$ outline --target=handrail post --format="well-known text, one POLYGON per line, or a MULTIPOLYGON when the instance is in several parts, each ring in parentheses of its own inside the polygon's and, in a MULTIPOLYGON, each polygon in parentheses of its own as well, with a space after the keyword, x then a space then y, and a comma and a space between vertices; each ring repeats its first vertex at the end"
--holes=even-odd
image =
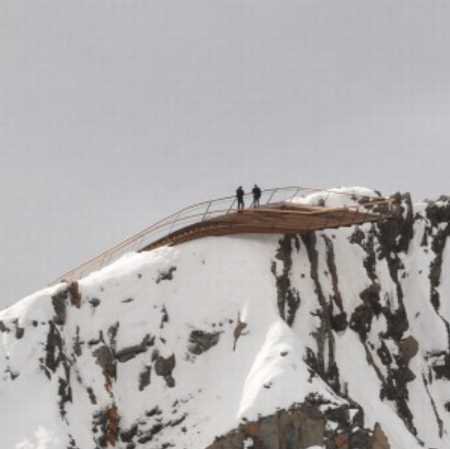
POLYGON ((142 237, 138 239, 135 243, 135 251, 138 251, 143 248, 142 247, 145 236, 142 236, 142 237))
POLYGON ((270 196, 266 202, 266 204, 269 204, 275 194, 279 189, 277 188, 273 190, 270 196))
POLYGON ((180 214, 181 213, 179 213, 175 215, 170 223, 169 234, 172 233, 174 227, 176 222, 177 222, 178 218, 180 214))
POLYGON ((236 200, 236 198, 233 198, 232 202, 231 202, 230 206, 226 212, 226 215, 228 215, 231 211, 236 200))
POLYGON ((111 256, 110 253, 106 253, 102 259, 101 266, 102 264, 102 267, 106 266, 110 261, 111 260, 111 256))
POLYGON ((208 213, 213 201, 210 201, 207 206, 204 214, 202 217, 201 221, 204 221, 206 218, 208 214, 208 213))
POLYGON ((290 200, 294 199, 297 196, 298 192, 302 189, 299 187, 297 187, 294 193, 290 198, 290 200))

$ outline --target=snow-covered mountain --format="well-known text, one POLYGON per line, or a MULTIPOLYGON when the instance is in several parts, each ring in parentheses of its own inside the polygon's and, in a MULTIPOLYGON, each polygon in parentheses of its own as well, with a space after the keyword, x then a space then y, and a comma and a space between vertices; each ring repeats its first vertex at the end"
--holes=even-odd
MULTIPOLYGON (((318 449, 409 449, 450 447, 450 253, 446 245, 450 229, 450 197, 413 205, 408 194, 402 195, 402 214, 389 222, 316 232, 308 235, 209 237, 172 248, 166 247, 149 252, 128 254, 115 263, 75 283, 52 286, 22 300, 0 313, 0 440, 2 449, 89 449, 113 447, 127 449, 318 449)), ((336 204, 338 197, 315 194, 307 200, 336 204)))

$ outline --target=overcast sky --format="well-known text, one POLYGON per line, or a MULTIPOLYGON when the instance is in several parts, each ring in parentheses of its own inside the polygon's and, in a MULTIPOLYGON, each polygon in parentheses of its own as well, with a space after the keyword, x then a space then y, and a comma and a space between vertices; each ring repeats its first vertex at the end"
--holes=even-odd
POLYGON ((182 206, 208 198, 230 194, 240 182, 247 187, 258 181, 262 186, 303 185, 325 187, 341 185, 364 185, 389 193, 399 190, 412 192, 416 200, 448 192, 450 163, 450 2, 434 0, 272 0, 160 0, 0 0, 0 306, 5 306, 41 287, 71 267, 182 206))

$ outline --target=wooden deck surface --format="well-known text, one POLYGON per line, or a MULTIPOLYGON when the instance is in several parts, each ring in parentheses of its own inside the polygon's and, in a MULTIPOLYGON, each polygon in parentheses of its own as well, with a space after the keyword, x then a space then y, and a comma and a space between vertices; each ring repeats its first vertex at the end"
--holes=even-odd
POLYGON ((354 209, 342 208, 329 208, 281 203, 266 207, 246 209, 208 219, 182 228, 152 243, 140 251, 145 251, 154 249, 161 246, 168 245, 172 246, 189 241, 209 236, 220 236, 236 234, 287 234, 291 233, 302 234, 319 230, 344 227, 370 222, 377 222, 387 217, 383 214, 354 209))

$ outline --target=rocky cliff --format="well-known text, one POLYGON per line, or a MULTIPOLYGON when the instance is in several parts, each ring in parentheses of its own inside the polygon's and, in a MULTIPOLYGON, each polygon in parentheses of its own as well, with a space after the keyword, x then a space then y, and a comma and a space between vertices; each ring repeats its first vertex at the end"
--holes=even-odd
MULTIPOLYGON (((450 447, 450 256, 446 241, 450 233, 450 198, 416 204, 406 194, 397 196, 402 208, 394 219, 381 223, 318 232, 306 235, 213 237, 146 253, 132 254, 74 284, 60 284, 36 293, 0 313, 0 411, 2 449, 88 449, 113 447, 127 449, 304 449, 308 448, 345 449, 445 449, 450 447)), ((316 195, 308 200, 333 204, 333 198, 316 195)))

